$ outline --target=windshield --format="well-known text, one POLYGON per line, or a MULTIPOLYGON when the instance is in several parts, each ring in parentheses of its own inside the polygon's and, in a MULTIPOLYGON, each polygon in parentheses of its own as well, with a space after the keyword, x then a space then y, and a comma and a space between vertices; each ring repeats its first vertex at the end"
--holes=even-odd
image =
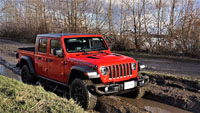
POLYGON ((99 37, 85 37, 83 38, 68 38, 64 40, 67 51, 67 52, 71 53, 78 52, 82 52, 95 51, 106 50, 108 49, 106 45, 105 44, 103 39, 99 37))

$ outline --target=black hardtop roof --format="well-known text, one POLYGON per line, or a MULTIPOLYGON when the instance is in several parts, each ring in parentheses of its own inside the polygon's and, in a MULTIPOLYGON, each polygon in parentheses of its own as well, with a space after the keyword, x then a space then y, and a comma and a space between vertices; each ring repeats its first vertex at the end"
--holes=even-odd
POLYGON ((96 35, 98 34, 93 34, 79 33, 59 33, 55 34, 38 34, 37 37, 49 37, 60 38, 62 36, 67 36, 80 35, 96 35))

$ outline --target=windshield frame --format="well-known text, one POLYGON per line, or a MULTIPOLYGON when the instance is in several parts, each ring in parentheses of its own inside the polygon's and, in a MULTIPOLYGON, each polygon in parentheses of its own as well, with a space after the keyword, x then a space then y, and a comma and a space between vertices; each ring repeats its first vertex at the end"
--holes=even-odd
POLYGON ((64 38, 64 45, 66 49, 66 52, 69 53, 82 53, 83 51, 83 53, 87 52, 100 51, 105 50, 109 50, 109 48, 103 37, 99 37, 93 36, 95 37, 76 37, 64 38), (90 51, 82 50, 82 49, 79 51, 71 51, 67 50, 67 46, 66 43, 67 45, 66 40, 71 39, 87 39, 88 38, 96 38, 103 39, 101 40, 105 48, 106 49, 102 49, 98 50, 99 49, 95 50, 91 49, 90 51))

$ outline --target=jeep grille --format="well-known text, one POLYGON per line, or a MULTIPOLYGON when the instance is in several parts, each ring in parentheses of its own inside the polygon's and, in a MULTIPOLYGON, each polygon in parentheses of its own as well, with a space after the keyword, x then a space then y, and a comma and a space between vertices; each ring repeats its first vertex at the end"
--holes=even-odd
POLYGON ((109 79, 116 79, 123 78, 127 77, 132 76, 132 70, 133 72, 132 68, 131 63, 123 63, 125 64, 120 64, 108 66, 109 70, 109 79))

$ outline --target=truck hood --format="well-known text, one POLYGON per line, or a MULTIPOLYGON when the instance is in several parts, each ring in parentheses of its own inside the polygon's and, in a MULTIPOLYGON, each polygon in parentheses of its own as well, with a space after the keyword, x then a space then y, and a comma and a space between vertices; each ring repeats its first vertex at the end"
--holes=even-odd
POLYGON ((105 65, 115 64, 128 63, 135 62, 136 64, 136 60, 130 57, 129 57, 122 55, 114 53, 99 53, 97 54, 85 55, 71 56, 69 59, 70 62, 71 60, 71 63, 76 63, 88 65, 100 65, 98 66, 105 65))

